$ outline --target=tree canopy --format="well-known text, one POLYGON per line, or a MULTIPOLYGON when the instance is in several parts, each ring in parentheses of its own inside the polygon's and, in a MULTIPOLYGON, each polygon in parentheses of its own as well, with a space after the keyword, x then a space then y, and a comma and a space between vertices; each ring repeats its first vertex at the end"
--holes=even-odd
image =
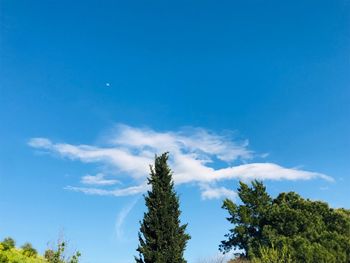
POLYGON ((233 249, 239 249, 243 251, 241 255, 249 259, 261 258, 263 251, 271 253, 275 249, 285 251, 293 262, 300 262, 311 263, 322 262, 333 263, 350 262, 350 211, 345 209, 336 209, 330 208, 328 204, 320 201, 314 201, 303 198, 295 192, 281 193, 274 199, 266 192, 266 189, 262 182, 254 181, 250 187, 246 184, 241 182, 237 192, 243 204, 238 205, 228 199, 224 201, 223 208, 227 210, 229 214, 228 220, 233 224, 233 228, 225 236, 227 239, 223 241, 220 246, 221 251, 227 252, 233 249))
POLYGON ((44 263, 46 262, 44 258, 37 254, 37 252, 32 246, 30 243, 26 243, 20 248, 16 248, 15 243, 16 245, 15 240, 9 237, 7 237, 1 242, 0 243, 0 263, 44 263))

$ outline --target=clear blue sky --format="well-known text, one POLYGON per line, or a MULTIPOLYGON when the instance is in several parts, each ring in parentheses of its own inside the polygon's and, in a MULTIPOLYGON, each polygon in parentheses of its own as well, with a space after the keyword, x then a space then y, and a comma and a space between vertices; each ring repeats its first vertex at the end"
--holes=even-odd
POLYGON ((0 238, 11 235, 20 245, 29 240, 41 252, 63 232, 73 247, 82 251, 82 263, 130 263, 136 254, 138 223, 143 214, 142 184, 148 171, 147 161, 153 154, 169 148, 183 212, 182 220, 189 223, 188 230, 192 237, 185 252, 189 263, 195 263, 198 258, 214 255, 230 226, 225 220, 226 213, 220 207, 224 196, 233 196, 239 179, 258 177, 266 180, 269 192, 274 195, 282 191, 297 191, 305 197, 327 201, 334 207, 350 207, 349 189, 350 179, 350 2, 345 0, 267 1, 23 1, 0 0, 0 238), (129 192, 135 186, 142 189, 135 194, 129 192))

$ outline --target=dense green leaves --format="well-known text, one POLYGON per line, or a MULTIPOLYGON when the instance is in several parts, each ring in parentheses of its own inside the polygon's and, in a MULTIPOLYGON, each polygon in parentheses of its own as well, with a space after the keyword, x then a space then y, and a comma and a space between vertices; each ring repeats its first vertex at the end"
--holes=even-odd
POLYGON ((8 250, 14 248, 15 248, 15 240, 10 237, 8 237, 4 239, 1 243, 1 244, 3 248, 3 250, 8 250))
POLYGON ((272 245, 271 247, 265 246, 261 246, 258 251, 258 255, 253 258, 251 262, 254 263, 293 263, 295 262, 292 257, 291 253, 287 245, 284 244, 283 246, 277 249, 272 245))
POLYGON ((30 243, 26 243, 20 248, 22 248, 22 252, 25 256, 30 257, 35 257, 37 254, 36 248, 35 250, 30 243))
POLYGON ((186 262, 183 257, 183 253, 185 249, 186 244, 190 237, 185 231, 187 225, 180 225, 180 218, 179 199, 174 190, 174 184, 172 180, 172 174, 167 162, 169 154, 165 153, 160 156, 155 158, 155 165, 151 169, 151 173, 148 182, 152 187, 145 199, 146 205, 148 210, 145 214, 140 228, 139 239, 140 244, 137 249, 140 258, 136 258, 136 262, 141 263, 182 263, 186 262))
POLYGON ((0 243, 0 263, 46 263, 46 262, 43 258, 38 255, 36 250, 34 249, 30 243, 27 243, 23 245, 21 249, 16 248, 15 245, 15 241, 11 238, 6 238, 1 242, 0 243))
POLYGON ((251 259, 256 258, 262 258, 262 252, 273 254, 276 250, 284 248, 289 252, 288 256, 292 257, 293 262, 317 263, 322 262, 346 263, 350 262, 350 211, 343 209, 333 209, 323 202, 304 199, 294 192, 284 193, 279 194, 275 199, 271 198, 266 192, 266 190, 262 183, 255 181, 251 187, 241 182, 238 193, 242 203, 241 205, 234 204, 231 200, 225 200, 222 207, 229 212, 230 216, 228 219, 234 226, 226 236, 226 240, 222 241, 220 248, 222 251, 227 252, 233 248, 238 249, 243 249, 243 256, 251 259))
POLYGON ((220 249, 225 252, 226 252, 233 248, 243 249, 248 255, 252 249, 256 250, 262 240, 263 232, 262 234, 263 227, 266 223, 263 214, 272 204, 272 199, 266 192, 266 190, 262 183, 255 181, 252 188, 250 188, 245 184, 241 182, 238 191, 239 196, 244 204, 245 205, 238 206, 230 200, 226 199, 223 204, 224 209, 228 210, 230 216, 228 219, 231 223, 235 225, 235 228, 230 230, 230 233, 225 236, 229 239, 224 241, 223 240, 220 249))
POLYGON ((66 245, 65 242, 59 242, 56 249, 50 249, 46 251, 44 257, 40 256, 30 243, 26 243, 20 248, 15 248, 15 241, 11 238, 5 238, 0 244, 0 263, 77 263, 80 256, 79 251, 70 256, 65 255, 65 249, 66 245))

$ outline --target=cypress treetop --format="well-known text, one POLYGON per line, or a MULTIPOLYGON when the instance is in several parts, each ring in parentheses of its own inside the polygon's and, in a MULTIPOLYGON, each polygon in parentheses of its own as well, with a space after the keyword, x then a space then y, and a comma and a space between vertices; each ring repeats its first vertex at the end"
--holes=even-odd
POLYGON ((172 179, 172 173, 167 163, 168 159, 168 152, 156 157, 154 167, 150 167, 151 172, 148 181, 152 188, 145 197, 145 201, 147 209, 140 227, 139 238, 139 245, 137 249, 139 253, 139 257, 135 258, 137 263, 185 263, 186 261, 183 256, 186 245, 190 237, 185 231, 187 224, 181 225, 180 218, 179 199, 174 189, 174 183, 172 179))

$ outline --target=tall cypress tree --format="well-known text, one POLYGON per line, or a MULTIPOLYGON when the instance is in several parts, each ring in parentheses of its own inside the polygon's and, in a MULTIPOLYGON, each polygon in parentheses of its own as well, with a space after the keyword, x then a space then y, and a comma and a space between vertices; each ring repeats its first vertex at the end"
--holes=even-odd
POLYGON ((135 258, 137 263, 185 263, 186 261, 183 256, 187 241, 191 238, 185 231, 187 224, 181 225, 179 217, 181 213, 179 206, 179 199, 174 189, 174 184, 172 178, 172 173, 167 163, 168 157, 168 153, 164 153, 160 156, 156 156, 154 167, 151 166, 150 178, 148 178, 148 182, 152 187, 145 199, 146 205, 148 210, 144 215, 139 234, 139 245, 137 249, 139 253, 139 258, 135 258))

